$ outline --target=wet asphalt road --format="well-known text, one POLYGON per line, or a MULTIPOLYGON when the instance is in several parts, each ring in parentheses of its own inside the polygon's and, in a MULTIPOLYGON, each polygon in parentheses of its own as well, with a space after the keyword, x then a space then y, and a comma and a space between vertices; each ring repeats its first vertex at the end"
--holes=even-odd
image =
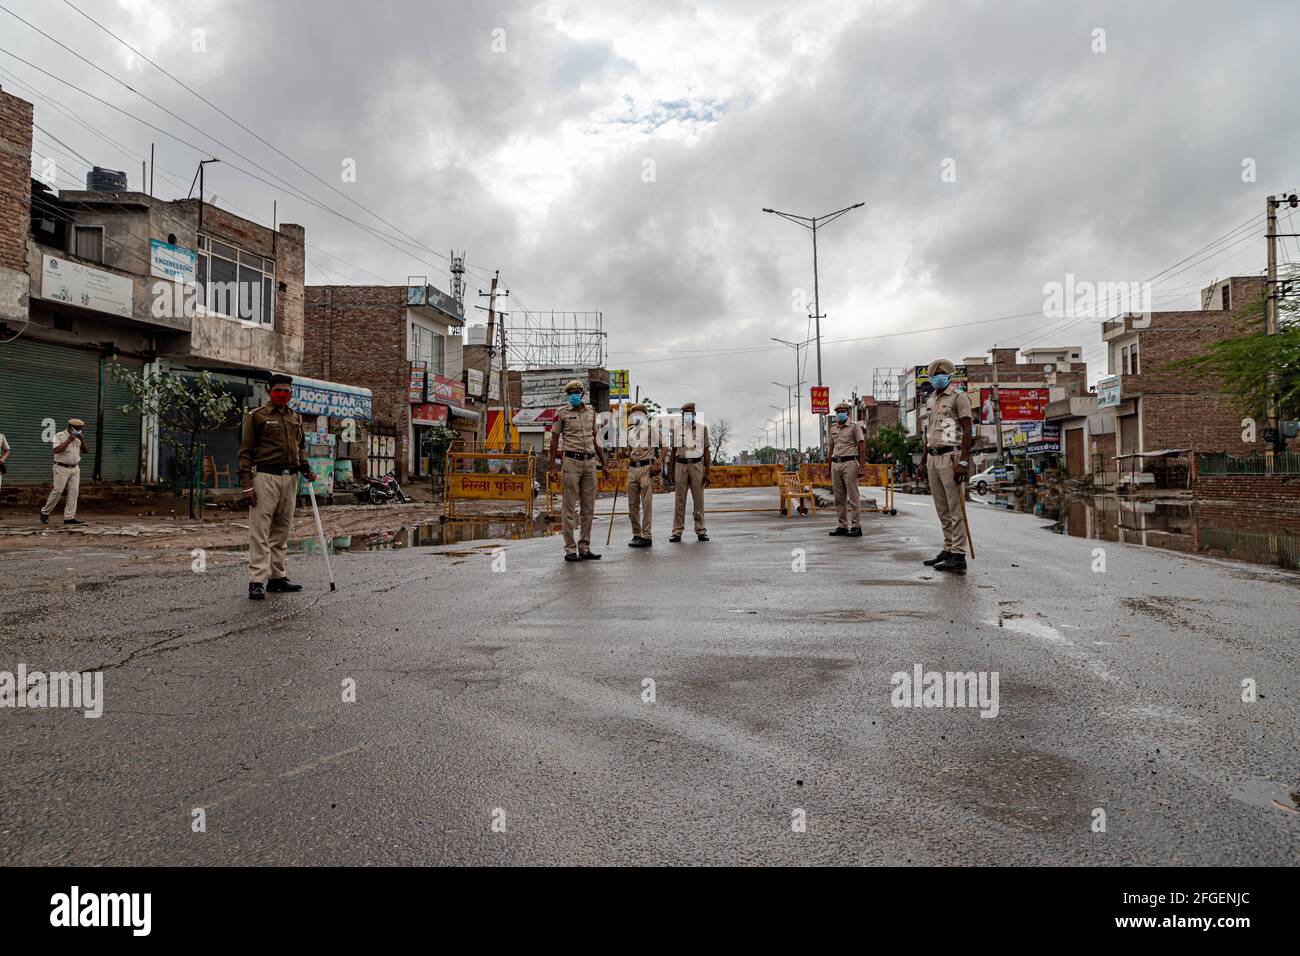
MULTIPOLYGON (((0 864, 765 863, 918 864, 1295 864, 1300 861, 1300 613, 1300 577, 1282 571, 1047 533, 1042 518, 971 508, 978 555, 966 577, 943 576, 920 565, 940 544, 930 500, 899 496, 897 516, 865 515, 863 539, 827 538, 834 517, 783 519, 774 513, 714 514, 708 543, 667 543, 672 499, 659 495, 654 550, 630 551, 625 518, 600 563, 564 564, 557 537, 507 542, 502 572, 492 543, 337 554, 338 593, 328 594, 319 556, 294 556, 290 570, 309 590, 249 603, 239 556, 214 556, 205 574, 190 572, 187 553, 148 560, 95 551, 0 554, 0 669, 103 669, 106 703, 99 720, 68 711, 0 710, 0 864), (999 673, 998 716, 988 719, 976 708, 893 708, 891 674, 924 669, 999 673), (1256 680, 1260 699, 1242 703, 1243 679, 1256 680), (1106 572, 1094 572, 1094 547, 1105 547, 1106 572), (356 681, 356 703, 341 700, 346 679, 356 681), (207 832, 193 832, 194 810, 203 809, 207 832)), ((772 491, 710 492, 714 508, 770 506, 772 491)))

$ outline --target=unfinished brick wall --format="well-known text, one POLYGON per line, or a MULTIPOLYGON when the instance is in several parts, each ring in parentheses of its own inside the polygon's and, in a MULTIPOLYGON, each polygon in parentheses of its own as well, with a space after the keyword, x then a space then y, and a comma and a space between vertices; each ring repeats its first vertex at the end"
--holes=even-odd
MULTIPOLYGON (((407 445, 409 366, 406 349, 404 288, 399 286, 307 286, 305 293, 305 343, 304 374, 311 377, 370 389, 373 396, 373 421, 398 429, 398 480, 407 480, 407 445)), ((365 441, 360 432, 353 456, 357 462, 357 450, 364 457, 365 441)), ((365 474, 363 465, 357 474, 365 474)))
POLYGON ((33 108, 30 103, 0 90, 0 319, 15 319, 25 315, 28 286, 27 239, 30 227, 31 163, 33 108))

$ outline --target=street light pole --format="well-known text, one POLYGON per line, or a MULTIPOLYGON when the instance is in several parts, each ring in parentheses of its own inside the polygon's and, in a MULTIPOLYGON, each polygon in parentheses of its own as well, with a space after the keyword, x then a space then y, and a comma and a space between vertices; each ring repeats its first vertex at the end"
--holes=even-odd
MULTIPOLYGON (((817 234, 818 229, 854 209, 864 206, 862 201, 820 217, 808 217, 779 211, 764 207, 763 212, 777 215, 808 229, 812 233, 814 276, 814 317, 816 321, 815 338, 817 345, 817 383, 819 387, 824 385, 822 368, 820 322, 823 315, 820 311, 817 234)), ((819 445, 822 457, 825 458, 825 415, 819 415, 819 445)))
POLYGON ((797 425, 797 446, 796 463, 801 465, 803 448, 801 431, 802 417, 802 409, 801 405, 802 397, 802 368, 800 360, 800 350, 815 340, 811 338, 800 343, 792 342, 772 336, 772 340, 795 349, 796 372, 795 405, 798 412, 797 425))
POLYGON ((772 383, 778 387, 787 389, 787 403, 786 408, 790 416, 789 420, 791 424, 790 425, 787 432, 787 446, 788 448, 793 437, 793 415, 792 392, 793 386, 773 381, 772 383))
POLYGON ((781 413, 778 419, 777 437, 783 442, 785 449, 789 449, 789 429, 786 420, 786 413, 788 409, 786 407, 774 405, 769 405, 769 407, 781 413))

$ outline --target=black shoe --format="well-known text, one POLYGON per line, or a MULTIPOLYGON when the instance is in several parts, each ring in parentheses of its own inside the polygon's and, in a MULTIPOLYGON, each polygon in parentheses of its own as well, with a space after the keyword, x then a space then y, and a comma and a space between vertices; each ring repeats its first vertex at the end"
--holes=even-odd
POLYGON ((629 542, 628 547, 640 548, 649 546, 649 541, 639 536, 636 536, 629 542))
POLYGON ((922 562, 927 566, 934 567, 947 559, 950 553, 943 549, 936 557, 922 562))
POLYGON ((850 529, 847 533, 847 536, 854 537, 858 537, 862 536, 862 531, 860 527, 850 529))
POLYGON ((292 583, 287 577, 282 578, 272 578, 267 582, 266 589, 269 592, 295 592, 303 590, 302 585, 292 583))
POLYGON ((574 562, 581 561, 582 559, 579 554, 575 553, 565 553, 564 560, 568 562, 574 562))
POLYGON ((581 560, 597 560, 601 559, 601 555, 590 551, 580 552, 579 556, 581 560))
POLYGON ((706 533, 701 532, 697 534, 698 541, 702 542, 706 542, 710 540, 706 533))
POLYGON ((652 539, 648 538, 641 538, 641 547, 649 548, 652 547, 652 539))
POLYGON ((827 533, 830 536, 847 536, 849 532, 846 528, 839 527, 827 533))
POLYGON ((66 527, 66 525, 77 525, 84 524, 84 522, 78 519, 74 518, 70 518, 68 519, 64 519, 63 523, 66 527))
POLYGON ((265 586, 261 583, 254 582, 249 584, 249 591, 248 595, 250 600, 264 600, 266 592, 265 586))
POLYGON ((673 534, 669 539, 669 543, 680 543, 682 539, 680 534, 673 534))
POLYGON ((943 561, 935 565, 935 570, 964 574, 967 569, 965 554, 951 554, 943 561))
POLYGON ((42 524, 48 524, 48 515, 43 512, 40 512, 40 520, 42 524))

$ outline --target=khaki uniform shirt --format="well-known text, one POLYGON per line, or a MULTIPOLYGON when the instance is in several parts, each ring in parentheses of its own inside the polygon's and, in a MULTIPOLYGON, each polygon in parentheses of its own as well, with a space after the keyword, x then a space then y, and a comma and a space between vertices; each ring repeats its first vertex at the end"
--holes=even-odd
POLYGON ((596 417, 594 408, 585 403, 575 408, 565 405, 557 411, 553 427, 561 435, 560 452, 595 453, 594 429, 596 417))
POLYGON ((678 423, 674 431, 674 440, 673 451, 677 461, 702 460, 707 442, 707 427, 697 421, 688 426, 683 423, 678 423))
POLYGON ((960 419, 972 419, 972 404, 967 394, 951 387, 942 393, 934 392, 927 401, 928 421, 926 432, 926 444, 927 448, 947 446, 955 446, 960 448, 962 437, 960 419))
POLYGON ((268 402, 245 416, 239 456, 239 479, 242 488, 251 487, 253 469, 288 468, 298 471, 304 463, 303 448, 305 438, 302 420, 298 413, 289 408, 280 409, 268 402))
POLYGON ((657 429, 648 421, 645 425, 634 425, 629 428, 627 440, 630 454, 630 461, 642 461, 655 457, 658 449, 657 429))
MULTIPOLYGON (((70 445, 62 451, 54 454, 54 461, 59 464, 69 466, 78 466, 82 456, 80 441, 74 437, 70 445)), ((67 429, 56 433, 52 447, 57 447, 69 438, 71 434, 67 429)))
POLYGON ((849 421, 842 425, 833 421, 828 430, 828 437, 830 444, 832 457, 852 456, 856 458, 858 454, 858 443, 865 438, 863 430, 859 423, 853 421, 849 421))

